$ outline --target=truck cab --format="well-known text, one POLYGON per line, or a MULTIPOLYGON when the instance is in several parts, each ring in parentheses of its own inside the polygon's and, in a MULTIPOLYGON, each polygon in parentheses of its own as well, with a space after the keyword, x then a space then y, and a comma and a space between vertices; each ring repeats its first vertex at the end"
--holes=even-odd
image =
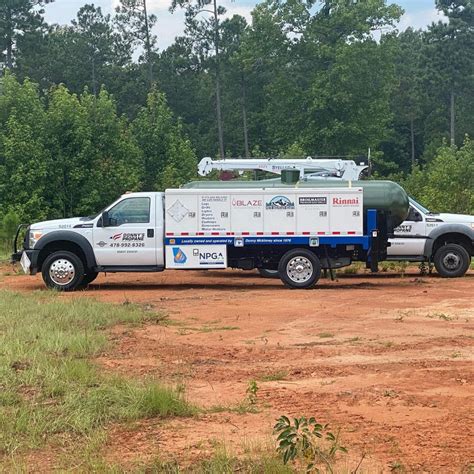
POLYGON ((164 193, 154 192, 144 192, 123 195, 116 201, 97 214, 90 216, 46 221, 33 224, 27 227, 22 252, 15 248, 13 260, 19 260, 26 273, 34 274, 45 269, 43 276, 47 285, 65 291, 89 284, 96 278, 99 272, 135 272, 162 271, 164 267, 164 248, 163 235, 164 231, 163 208, 164 193))
POLYGON ((474 241, 474 216, 432 212, 410 197, 408 215, 405 221, 394 229, 394 238, 390 239, 387 259, 393 261, 429 262, 434 264, 438 273, 444 277, 458 277, 464 275, 468 269, 473 255, 474 241))

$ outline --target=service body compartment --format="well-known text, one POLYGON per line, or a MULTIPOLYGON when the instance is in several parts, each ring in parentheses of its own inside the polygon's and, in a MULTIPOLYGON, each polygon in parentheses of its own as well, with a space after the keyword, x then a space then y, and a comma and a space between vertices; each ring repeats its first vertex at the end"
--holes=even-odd
POLYGON ((213 190, 195 189, 166 190, 165 196, 166 236, 197 235, 286 235, 290 234, 331 235, 363 235, 363 196, 361 188, 334 188, 310 190, 306 189, 217 189, 213 190))
POLYGON ((167 190, 165 194, 166 250, 166 267, 175 269, 206 268, 226 268, 228 259, 228 247, 244 246, 243 252, 252 245, 310 245, 310 237, 323 237, 363 236, 363 196, 361 188, 309 189, 217 189, 213 190, 197 189, 187 189, 167 190))
POLYGON ((227 248, 225 244, 208 245, 196 244, 171 244, 166 247, 166 268, 179 269, 187 268, 206 269, 227 268, 227 248))

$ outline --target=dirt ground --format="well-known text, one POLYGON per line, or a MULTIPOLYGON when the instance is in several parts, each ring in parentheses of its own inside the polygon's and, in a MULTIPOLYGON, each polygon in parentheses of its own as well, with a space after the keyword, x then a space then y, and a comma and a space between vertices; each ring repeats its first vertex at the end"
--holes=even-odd
MULTIPOLYGON (((165 424, 157 420, 149 420, 128 426, 110 427, 106 456, 112 461, 126 462, 155 456, 190 463, 210 455, 220 442, 236 454, 247 452, 259 444, 271 442, 273 424, 280 415, 311 416, 340 430, 343 443, 350 451, 341 472, 353 470, 363 455, 362 472, 474 472, 474 271, 462 279, 450 280, 435 276, 421 277, 414 269, 404 276, 391 273, 352 275, 341 275, 337 281, 321 280, 314 290, 288 290, 277 280, 266 280, 251 272, 228 271, 190 272, 169 271, 162 274, 122 274, 102 276, 86 291, 61 297, 91 297, 110 302, 143 304, 147 309, 165 313, 169 318, 168 325, 151 325, 135 328, 116 327, 111 335, 114 342, 110 351, 97 360, 105 369, 134 376, 153 376, 184 388, 188 399, 207 411, 191 419, 176 419, 165 424), (256 410, 245 410, 246 388, 253 379, 258 385, 256 410)), ((41 277, 7 276, 0 281, 0 287, 29 292, 43 288, 41 277)))

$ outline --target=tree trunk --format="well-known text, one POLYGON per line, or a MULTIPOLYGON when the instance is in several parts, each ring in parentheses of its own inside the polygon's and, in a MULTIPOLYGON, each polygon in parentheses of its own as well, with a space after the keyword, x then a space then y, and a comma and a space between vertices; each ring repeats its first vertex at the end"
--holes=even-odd
POLYGON ((455 96, 454 91, 451 91, 450 104, 450 128, 451 146, 455 146, 455 96))
POLYGON ((244 146, 245 158, 249 158, 250 156, 249 148, 248 133, 247 117, 246 104, 246 91, 245 78, 242 72, 241 79, 241 90, 242 112, 243 129, 244 139, 244 146))
POLYGON ((219 150, 220 158, 223 159, 225 158, 225 153, 223 133, 223 124, 221 106, 221 94, 220 71, 219 48, 219 27, 217 7, 217 0, 214 0, 213 3, 214 10, 215 30, 214 35, 216 62, 216 85, 215 83, 216 91, 216 109, 218 132, 219 150))
POLYGON ((6 33, 7 37, 6 39, 7 43, 6 54, 6 66, 11 70, 13 67, 13 34, 12 13, 10 7, 7 6, 6 21, 7 26, 6 27, 6 33))
POLYGON ((146 44, 145 46, 146 50, 148 70, 148 76, 150 89, 152 89, 154 81, 153 80, 153 67, 151 53, 151 46, 149 26, 147 11, 147 7, 146 0, 143 0, 144 13, 145 19, 145 24, 146 44))
POLYGON ((94 97, 97 97, 97 86, 96 73, 95 62, 95 58, 93 55, 92 60, 92 88, 94 97))
POLYGON ((415 141, 414 124, 414 120, 415 119, 411 118, 410 125, 411 146, 411 165, 413 169, 415 165, 415 141))

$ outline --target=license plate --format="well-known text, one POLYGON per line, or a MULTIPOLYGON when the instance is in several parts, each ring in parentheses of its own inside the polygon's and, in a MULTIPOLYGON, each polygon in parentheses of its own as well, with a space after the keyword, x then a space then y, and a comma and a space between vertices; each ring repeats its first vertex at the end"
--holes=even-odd
POLYGON ((29 274, 31 265, 31 262, 29 258, 26 253, 27 252, 23 252, 22 255, 20 262, 20 264, 25 274, 29 274))

